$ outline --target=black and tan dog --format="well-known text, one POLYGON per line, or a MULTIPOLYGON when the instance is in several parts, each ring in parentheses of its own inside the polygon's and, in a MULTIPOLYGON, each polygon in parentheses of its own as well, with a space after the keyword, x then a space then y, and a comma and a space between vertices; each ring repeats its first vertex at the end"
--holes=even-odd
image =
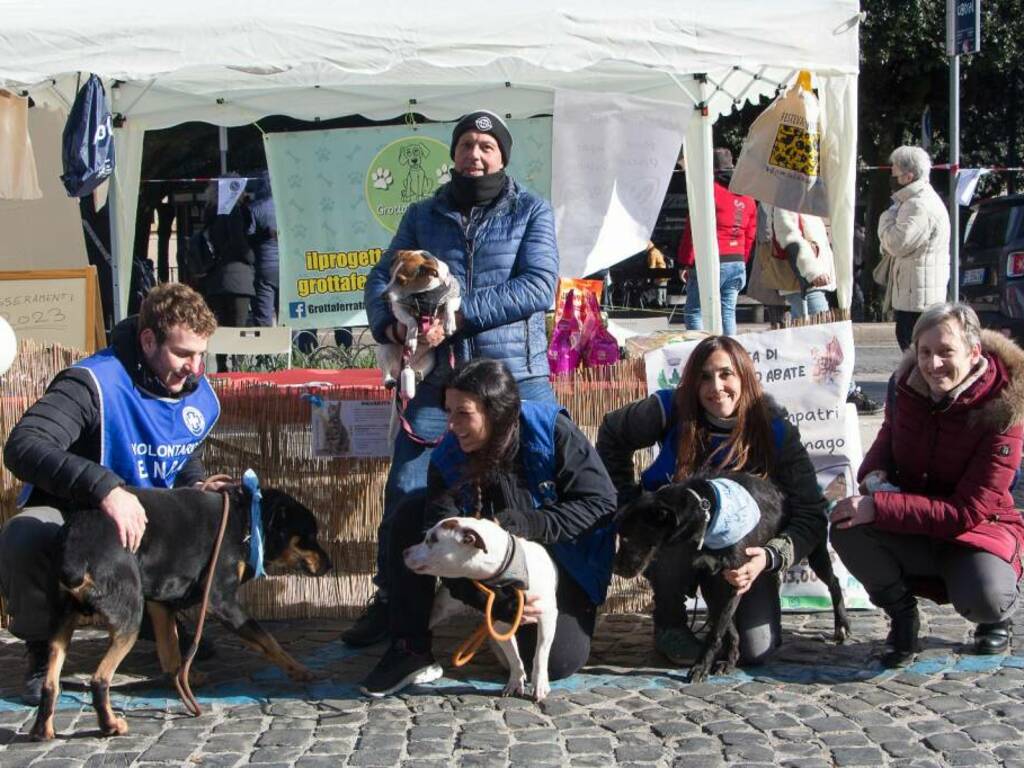
MULTIPOLYGON (((181 664, 174 613, 202 602, 205 579, 222 516, 223 494, 192 489, 128 489, 139 498, 149 520, 137 553, 122 548, 114 522, 99 510, 79 510, 64 524, 54 565, 54 583, 60 594, 61 609, 52 618, 49 667, 31 737, 40 741, 54 738, 53 714, 59 694, 60 674, 74 629, 82 616, 97 615, 107 627, 112 642, 91 679, 92 697, 102 735, 126 734, 126 721, 112 713, 108 690, 115 671, 136 641, 144 607, 152 619, 162 671, 173 675, 181 664)), ((288 654, 266 630, 245 614, 236 597, 239 585, 253 576, 253 568, 248 565, 251 493, 239 486, 228 489, 229 520, 214 573, 208 611, 250 646, 284 669, 293 680, 312 680, 312 673, 288 654)), ((285 492, 264 488, 261 512, 265 548, 263 562, 268 573, 297 572, 318 577, 331 568, 331 562, 317 541, 317 524, 312 512, 285 492)))
MULTIPOLYGON (((652 493, 648 492, 622 507, 616 515, 619 542, 614 567, 616 575, 631 578, 646 570, 662 546, 684 541, 692 543, 695 551, 694 569, 705 569, 713 574, 740 567, 747 561, 746 548, 762 546, 778 534, 782 526, 783 497, 771 481, 746 473, 718 473, 713 477, 734 481, 749 493, 761 513, 757 524, 736 543, 721 549, 712 549, 704 545, 709 523, 716 513, 716 494, 711 485, 711 476, 694 476, 685 482, 669 484, 652 493)), ((733 618, 741 597, 734 592, 717 615, 710 616, 710 626, 702 652, 691 669, 690 682, 700 682, 706 678, 716 661, 725 638, 729 640, 728 652, 720 671, 727 674, 735 668, 739 654, 739 640, 733 618)), ((840 584, 834 573, 826 542, 822 541, 808 556, 809 566, 829 590, 833 605, 836 642, 842 642, 850 635, 850 625, 840 584)))

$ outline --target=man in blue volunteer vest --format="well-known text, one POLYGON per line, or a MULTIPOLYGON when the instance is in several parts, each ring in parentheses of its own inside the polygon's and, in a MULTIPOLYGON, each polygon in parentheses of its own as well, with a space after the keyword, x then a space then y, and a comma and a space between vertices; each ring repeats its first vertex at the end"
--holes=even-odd
POLYGON ((0 530, 0 589, 11 616, 10 632, 26 642, 27 660, 23 698, 28 704, 37 704, 48 659, 49 619, 53 611, 49 590, 48 554, 65 516, 81 508, 99 508, 116 523, 123 545, 134 552, 139 546, 148 520, 140 503, 123 485, 168 488, 197 484, 207 476, 201 460, 201 445, 220 415, 219 401, 203 375, 203 357, 217 322, 201 296, 183 284, 164 284, 153 289, 142 303, 139 315, 122 321, 112 331, 111 346, 60 372, 40 399, 29 408, 12 431, 4 450, 4 463, 25 485, 18 501, 23 510, 0 530))

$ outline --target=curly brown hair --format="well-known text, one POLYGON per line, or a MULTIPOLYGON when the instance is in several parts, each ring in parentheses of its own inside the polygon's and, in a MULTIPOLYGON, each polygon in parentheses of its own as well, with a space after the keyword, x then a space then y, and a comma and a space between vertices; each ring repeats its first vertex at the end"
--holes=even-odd
POLYGON ((771 419, 763 390, 757 378, 750 355, 740 343, 727 336, 711 336, 701 341, 688 359, 674 397, 675 412, 679 426, 679 435, 675 481, 682 481, 711 464, 732 470, 767 474, 770 470, 773 451, 771 419), (741 392, 735 415, 736 423, 728 440, 715 451, 709 454, 709 441, 699 393, 703 368, 711 354, 720 350, 727 353, 740 380, 741 392))
POLYGON ((163 344, 173 326, 183 326, 201 337, 209 338, 217 328, 217 322, 212 312, 201 295, 189 286, 179 283, 164 283, 155 287, 147 294, 140 307, 138 325, 138 331, 149 329, 154 332, 157 342, 163 344))

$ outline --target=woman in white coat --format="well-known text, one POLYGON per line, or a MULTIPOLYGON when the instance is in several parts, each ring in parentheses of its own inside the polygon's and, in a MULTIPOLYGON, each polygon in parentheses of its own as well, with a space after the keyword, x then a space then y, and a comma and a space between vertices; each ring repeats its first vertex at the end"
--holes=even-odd
POLYGON ((900 146, 890 156, 893 205, 880 216, 878 234, 883 256, 883 273, 888 260, 886 299, 894 310, 897 340, 902 351, 910 346, 913 327, 921 313, 928 306, 946 300, 950 269, 949 259, 950 225, 945 204, 929 183, 931 164, 928 154, 920 147, 900 146))

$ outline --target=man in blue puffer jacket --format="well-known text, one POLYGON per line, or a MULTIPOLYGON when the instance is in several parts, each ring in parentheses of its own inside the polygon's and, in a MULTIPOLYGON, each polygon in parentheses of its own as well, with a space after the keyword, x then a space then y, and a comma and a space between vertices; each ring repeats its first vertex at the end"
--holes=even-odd
POLYGON ((504 362, 516 379, 522 399, 555 401, 548 379, 544 313, 552 306, 559 267, 553 212, 548 202, 525 189, 505 173, 513 141, 506 125, 498 115, 481 109, 461 117, 453 130, 451 154, 454 164, 451 182, 442 186, 432 198, 412 204, 404 215, 387 253, 369 274, 364 293, 370 327, 376 342, 403 343, 405 330, 395 320, 384 294, 390 279, 392 256, 396 250, 425 249, 444 262, 461 286, 462 300, 455 334, 446 339, 439 321, 418 342, 436 348, 434 369, 419 386, 405 413, 409 429, 398 432, 385 493, 383 520, 378 531, 377 592, 362 616, 341 638, 349 645, 361 647, 385 638, 389 619, 386 604, 390 567, 404 568, 403 563, 388 563, 390 526, 399 502, 424 500, 431 446, 445 431, 447 422, 441 399, 441 387, 451 373, 451 363, 484 356, 504 362))

